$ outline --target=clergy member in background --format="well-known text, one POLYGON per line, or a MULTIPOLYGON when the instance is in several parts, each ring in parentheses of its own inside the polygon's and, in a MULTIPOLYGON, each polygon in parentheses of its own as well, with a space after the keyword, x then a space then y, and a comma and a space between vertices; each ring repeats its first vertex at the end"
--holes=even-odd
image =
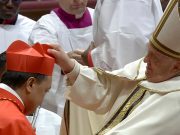
MULTIPOLYGON (((67 53, 68 51, 70 56, 77 57, 77 59, 81 59, 79 55, 75 55, 78 54, 79 50, 78 50, 74 54, 73 50, 79 49, 83 49, 83 50, 87 48, 92 40, 92 21, 93 9, 85 7, 87 6, 87 4, 88 0, 58 0, 59 4, 59 8, 55 9, 49 14, 42 16, 37 22, 34 28, 33 29, 29 39, 30 44, 33 44, 37 42, 42 43, 59 44, 67 53)), ((64 95, 65 83, 64 78, 58 66, 55 65, 55 67, 53 75, 52 87, 50 91, 46 96, 44 101, 43 106, 44 107, 53 111, 62 116, 63 111, 64 107, 64 95)))
MULTIPOLYGON (((56 56, 56 62, 60 65, 62 70, 66 73, 68 78, 67 82, 68 88, 66 93, 66 97, 73 102, 92 111, 102 114, 107 113, 103 128, 96 133, 92 134, 101 135, 178 135, 180 131, 179 127, 180 123, 180 49, 180 40, 179 36, 180 32, 180 0, 171 0, 159 24, 153 34, 148 44, 148 52, 145 58, 140 59, 125 66, 123 69, 107 72, 97 68, 90 68, 83 66, 72 60, 58 47, 53 47, 57 50, 49 50, 49 54, 56 56)), ((79 135, 83 132, 85 125, 74 120, 74 117, 70 117, 70 122, 68 135, 79 135), (76 127, 81 127, 81 133, 77 134, 76 129, 71 129, 71 123, 76 121, 76 127)), ((80 118, 85 120, 83 116, 80 118)))
POLYGON ((18 39, 23 41, 27 42, 28 39, 31 31, 35 23, 36 22, 26 17, 19 14, 19 10, 22 0, 0 0, 0 39, 0 77, 2 73, 3 70, 4 72, 5 64, 5 52, 6 50, 12 42, 18 39))
POLYGON ((0 0, 0 37, 0 53, 4 52, 13 41, 17 40, 21 40, 27 42, 30 33, 35 23, 36 22, 26 17, 19 14, 19 10, 22 0, 0 0))
POLYGON ((36 44, 31 47, 23 41, 17 40, 10 45, 6 52, 7 60, 7 72, 6 70, 1 79, 0 88, 0 134, 5 135, 35 135, 35 128, 34 130, 26 117, 26 115, 32 114, 36 109, 42 102, 45 95, 49 90, 51 86, 52 76, 53 69, 55 60, 50 56, 46 52, 47 49, 45 45, 36 44))

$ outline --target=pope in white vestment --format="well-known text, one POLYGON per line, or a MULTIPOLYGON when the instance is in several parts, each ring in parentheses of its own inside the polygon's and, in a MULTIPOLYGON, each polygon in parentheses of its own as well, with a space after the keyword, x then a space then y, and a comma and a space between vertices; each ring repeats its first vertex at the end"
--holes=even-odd
MULTIPOLYGON (((83 49, 83 50, 87 48, 92 40, 92 20, 93 12, 94 10, 90 8, 86 8, 85 4, 86 0, 82 1, 84 2, 77 1, 73 3, 79 3, 81 9, 81 7, 85 8, 81 15, 77 14, 71 14, 64 9, 63 10, 63 5, 61 5, 61 3, 59 8, 55 9, 49 14, 43 16, 39 19, 34 27, 30 36, 29 41, 32 44, 37 42, 49 44, 56 44, 61 45, 61 46, 66 52, 70 52, 75 50, 78 49, 83 49)), ((55 112, 61 116, 62 116, 64 108, 64 104, 65 100, 64 96, 65 84, 64 77, 61 72, 60 68, 56 65, 55 66, 53 76, 52 87, 49 93, 47 93, 43 106, 44 107, 50 110, 55 112)), ((69 4, 66 5, 70 5, 69 3, 73 1, 69 1, 63 0, 69 4)))
MULTIPOLYGON (((179 113, 180 109, 179 102, 180 104, 180 77, 175 77, 167 81, 159 83, 151 83, 145 80, 144 72, 145 70, 145 66, 141 59, 124 67, 124 69, 109 73, 99 70, 88 70, 83 67, 76 67, 80 72, 77 79, 73 85, 74 86, 69 87, 66 96, 70 101, 87 109, 94 111, 98 114, 103 114, 108 112, 105 117, 104 125, 99 132, 94 133, 90 133, 92 135, 154 135, 178 135, 180 132, 179 127, 180 121, 180 117, 179 113), (129 99, 127 98, 132 97, 129 99)), ((69 131, 69 135, 84 135, 80 133, 85 133, 89 134, 86 129, 82 128, 79 132, 76 128, 88 126, 83 123, 79 123, 79 121, 74 121, 73 117, 70 117, 69 131), (71 123, 75 122, 77 126, 75 129, 71 127, 71 123)), ((83 117, 83 114, 81 118, 85 121, 87 117, 83 117)))
MULTIPOLYGON (((106 72, 100 69, 96 68, 91 69, 81 65, 76 62, 75 63, 63 54, 63 52, 60 48, 56 50, 49 50, 49 52, 56 57, 56 61, 67 74, 68 78, 67 82, 68 88, 66 94, 67 99, 80 106, 100 114, 106 114, 104 124, 98 132, 94 133, 86 132, 85 125, 75 120, 70 112, 69 116, 68 135, 75 135, 91 134, 102 135, 178 135, 180 132, 179 128, 180 120, 180 75, 180 40, 179 36, 180 32, 180 0, 171 0, 171 1, 160 22, 153 34, 149 42, 148 51, 146 57, 127 65, 123 69, 106 72), (72 127, 72 123, 76 123, 76 127, 72 127), (82 128, 78 132, 77 128, 82 128)), ((83 119, 86 123, 86 118, 82 115, 81 119, 83 119)))
MULTIPOLYGON (((151 34, 154 30, 158 23, 162 14, 162 8, 159 0, 143 0, 141 1, 137 0, 131 1, 133 0, 98 0, 95 11, 93 27, 93 36, 95 48, 88 53, 88 66, 100 67, 100 68, 108 70, 113 70, 118 69, 122 67, 126 64, 142 57, 146 54, 147 50, 147 44, 151 34)), ((82 109, 71 102, 70 103, 70 107, 69 111, 71 111, 73 115, 75 121, 77 120, 81 123, 85 123, 83 119, 81 119, 82 114, 83 115, 90 119, 86 119, 86 124, 83 124, 83 129, 86 129, 86 134, 92 134, 99 130, 103 124, 103 120, 105 116, 95 114, 89 111, 88 112, 82 109)), ((81 127, 76 129, 78 135, 82 134, 84 133, 80 131, 81 127)), ((72 127, 76 128, 76 122, 71 122, 72 127)))

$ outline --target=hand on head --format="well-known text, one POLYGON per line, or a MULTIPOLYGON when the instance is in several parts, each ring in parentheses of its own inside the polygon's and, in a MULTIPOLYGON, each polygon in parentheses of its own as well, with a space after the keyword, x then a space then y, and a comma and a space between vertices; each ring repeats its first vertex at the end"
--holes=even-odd
POLYGON ((48 53, 54 57, 56 61, 56 65, 57 63, 65 73, 68 73, 72 71, 74 67, 74 63, 64 51, 60 46, 56 45, 50 45, 48 46, 52 47, 52 49, 48 49, 48 53))

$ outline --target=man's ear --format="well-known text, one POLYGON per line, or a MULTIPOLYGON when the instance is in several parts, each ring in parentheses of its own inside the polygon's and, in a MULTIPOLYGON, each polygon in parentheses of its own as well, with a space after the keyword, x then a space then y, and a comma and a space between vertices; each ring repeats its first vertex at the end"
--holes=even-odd
POLYGON ((28 78, 28 80, 26 82, 26 89, 28 93, 31 93, 36 82, 36 78, 32 77, 28 78))

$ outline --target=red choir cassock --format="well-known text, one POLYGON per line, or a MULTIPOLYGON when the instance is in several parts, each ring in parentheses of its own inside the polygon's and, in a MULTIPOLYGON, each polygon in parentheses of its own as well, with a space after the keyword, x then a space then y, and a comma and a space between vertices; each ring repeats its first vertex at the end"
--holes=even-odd
MULTIPOLYGON (((38 73, 46 75, 52 75, 53 68, 54 64, 54 58, 50 57, 46 52, 49 47, 45 45, 42 45, 38 43, 32 46, 32 47, 27 44, 23 41, 17 40, 10 45, 6 52, 7 66, 7 70, 18 72, 34 73, 38 73), (39 68, 34 68, 37 67, 39 68)), ((4 83, 0 83, 0 135, 36 135, 35 131, 34 130, 25 115, 25 107, 21 98, 16 92, 16 91, 11 88, 5 84, 4 83)))
POLYGON ((25 116, 24 112, 23 114, 25 108, 21 101, 14 95, 7 91, 1 88, 0 89, 0 135, 35 135, 35 134, 34 130, 33 130, 31 125, 25 116))

